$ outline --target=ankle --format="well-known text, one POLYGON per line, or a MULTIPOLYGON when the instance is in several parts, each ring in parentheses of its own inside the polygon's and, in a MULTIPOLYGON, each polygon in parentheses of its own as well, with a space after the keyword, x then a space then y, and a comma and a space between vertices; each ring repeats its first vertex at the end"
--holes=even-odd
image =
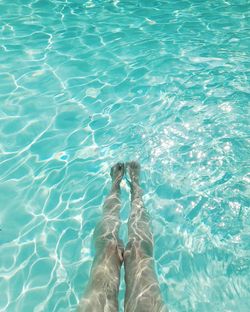
POLYGON ((111 192, 115 192, 120 191, 120 182, 116 181, 115 181, 112 183, 111 192))
POLYGON ((136 188, 136 189, 140 188, 139 183, 139 178, 133 178, 131 181, 131 186, 132 188, 136 188))

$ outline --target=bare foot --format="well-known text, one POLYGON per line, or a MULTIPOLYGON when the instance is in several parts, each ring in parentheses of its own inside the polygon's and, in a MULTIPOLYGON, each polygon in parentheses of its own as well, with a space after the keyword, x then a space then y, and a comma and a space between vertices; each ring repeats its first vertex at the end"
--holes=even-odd
POLYGON ((124 167, 124 163, 118 163, 113 166, 112 166, 110 174, 112 178, 113 185, 115 186, 119 186, 120 183, 123 177, 125 169, 124 167))

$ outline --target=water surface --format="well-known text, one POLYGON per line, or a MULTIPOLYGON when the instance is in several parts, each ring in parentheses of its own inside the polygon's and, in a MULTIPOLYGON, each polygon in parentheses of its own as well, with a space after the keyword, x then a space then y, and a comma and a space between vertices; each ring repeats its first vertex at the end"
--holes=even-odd
MULTIPOLYGON (((249 27, 249 1, 172 1, 138 1, 2 0, 0 4, 0 209, 0 287, 1 291, 0 310, 5 312, 74 311, 86 285, 94 253, 92 242, 93 229, 101 216, 101 205, 110 185, 109 167, 117 161, 139 160, 143 170, 142 178, 145 203, 152 217, 152 229, 154 234, 156 266, 162 291, 171 312, 249 311, 250 299, 250 282, 249 137, 249 27)), ((129 211, 128 188, 124 182, 121 236, 126 240, 126 222, 129 211)), ((122 282, 120 300, 122 312, 124 286, 122 282)))

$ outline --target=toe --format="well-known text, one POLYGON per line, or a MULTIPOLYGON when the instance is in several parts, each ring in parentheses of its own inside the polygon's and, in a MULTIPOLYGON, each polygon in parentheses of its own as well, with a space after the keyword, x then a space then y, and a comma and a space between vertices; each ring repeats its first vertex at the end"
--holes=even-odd
POLYGON ((140 165, 139 162, 135 161, 131 161, 130 164, 130 168, 133 169, 139 170, 140 169, 140 165))
POLYGON ((110 173, 112 178, 114 178, 120 175, 122 176, 124 172, 124 164, 121 162, 118 163, 113 166, 112 165, 111 171, 110 173))

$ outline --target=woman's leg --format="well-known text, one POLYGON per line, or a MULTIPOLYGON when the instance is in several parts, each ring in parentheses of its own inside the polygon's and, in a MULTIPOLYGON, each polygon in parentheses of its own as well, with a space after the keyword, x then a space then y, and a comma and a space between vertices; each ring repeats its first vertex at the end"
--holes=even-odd
POLYGON ((99 224, 96 227, 94 235, 95 241, 96 254, 92 265, 90 278, 84 297, 81 301, 79 307, 79 311, 90 312, 97 312, 101 311, 118 312, 118 296, 120 277, 120 269, 123 259, 123 246, 118 236, 120 223, 119 214, 121 204, 120 201, 120 183, 124 174, 124 164, 119 163, 111 168, 112 186, 110 193, 106 199, 103 208, 103 217, 99 224))
POLYGON ((124 255, 126 289, 125 304, 125 312, 152 312, 167 311, 162 298, 154 267, 153 250, 153 239, 149 223, 149 216, 143 204, 142 197, 142 192, 139 183, 140 167, 137 162, 132 162, 127 165, 131 180, 131 212, 128 224, 128 231, 129 241, 126 247, 124 255))

